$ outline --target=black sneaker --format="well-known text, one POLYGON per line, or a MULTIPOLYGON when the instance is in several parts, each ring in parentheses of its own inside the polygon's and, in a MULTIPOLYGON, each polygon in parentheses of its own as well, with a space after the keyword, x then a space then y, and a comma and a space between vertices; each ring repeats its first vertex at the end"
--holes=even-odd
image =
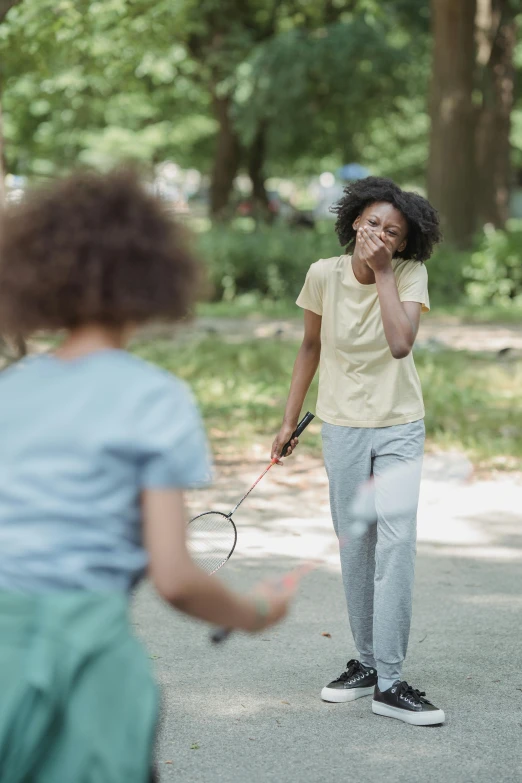
POLYGON ((388 690, 381 692, 376 684, 372 705, 372 713, 398 719, 410 724, 422 726, 441 725, 445 720, 445 715, 443 711, 435 706, 425 698, 425 693, 412 688, 406 681, 397 680, 388 690))
POLYGON ((325 701, 338 703, 352 701, 364 696, 368 696, 372 694, 377 683, 377 674, 376 669, 363 666, 358 660, 350 660, 347 664, 347 670, 341 674, 339 678, 331 682, 321 690, 321 698, 325 701))

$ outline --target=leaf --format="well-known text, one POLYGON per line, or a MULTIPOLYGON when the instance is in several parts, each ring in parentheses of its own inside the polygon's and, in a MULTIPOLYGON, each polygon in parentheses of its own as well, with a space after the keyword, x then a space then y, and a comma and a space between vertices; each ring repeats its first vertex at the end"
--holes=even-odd
POLYGON ((190 748, 191 750, 195 750, 200 749, 200 747, 199 743, 193 743, 190 748))
POLYGON ((322 632, 322 636, 330 639, 332 638, 331 634, 327 632, 322 632))

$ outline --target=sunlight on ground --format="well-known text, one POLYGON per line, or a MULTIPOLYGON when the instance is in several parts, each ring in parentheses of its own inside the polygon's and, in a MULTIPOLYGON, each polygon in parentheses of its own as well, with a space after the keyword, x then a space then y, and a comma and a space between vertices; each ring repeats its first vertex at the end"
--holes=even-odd
MULTIPOLYGON (((441 554, 477 560, 508 561, 522 560, 522 480, 517 474, 503 475, 493 480, 464 480, 469 463, 464 458, 454 454, 435 454, 425 458, 418 519, 418 548, 424 554, 436 556, 441 554)), ((274 469, 233 516, 239 533, 234 558, 257 560, 273 556, 316 561, 318 566, 330 570, 339 570, 338 543, 333 531, 329 510, 327 478, 320 461, 301 454, 295 456, 292 470, 274 469)), ((191 507, 192 513, 199 513, 206 508, 228 511, 245 489, 230 467, 219 475, 215 487, 192 499, 191 507)))

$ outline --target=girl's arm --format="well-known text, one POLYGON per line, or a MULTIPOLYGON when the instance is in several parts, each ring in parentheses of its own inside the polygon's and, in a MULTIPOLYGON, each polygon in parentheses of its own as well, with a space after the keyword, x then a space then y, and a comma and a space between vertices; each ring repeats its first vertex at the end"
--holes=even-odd
POLYGON ((266 611, 260 612, 256 593, 251 597, 243 597, 232 592, 216 578, 207 574, 193 562, 187 550, 186 539, 187 526, 182 491, 166 489, 146 489, 142 497, 142 513, 144 524, 144 542, 149 554, 149 575, 160 596, 177 609, 188 615, 220 626, 252 632, 260 630, 279 621, 286 615, 292 592, 279 586, 265 586, 257 592, 257 597, 262 599, 266 611))
POLYGON ((376 271, 375 275, 383 325, 386 338, 394 358, 398 359, 406 357, 412 350, 419 328, 421 312, 421 304, 416 302, 401 302, 399 296, 394 273, 391 267, 389 271, 376 271))
POLYGON ((416 302, 401 302, 391 262, 392 255, 389 249, 382 240, 366 227, 362 227, 358 232, 361 248, 361 256, 370 268, 374 271, 379 299, 382 319, 385 335, 393 357, 397 359, 404 358, 411 352, 419 329, 421 310, 421 304, 416 302))
MULTIPOLYGON (((283 447, 288 441, 296 428, 301 410, 307 393, 315 374, 320 360, 321 344, 321 329, 322 317, 309 310, 304 310, 304 337, 295 361, 290 388, 281 429, 276 437, 272 446, 272 458, 280 457, 283 447)), ((298 439, 293 439, 287 455, 289 455, 298 443, 298 439)))

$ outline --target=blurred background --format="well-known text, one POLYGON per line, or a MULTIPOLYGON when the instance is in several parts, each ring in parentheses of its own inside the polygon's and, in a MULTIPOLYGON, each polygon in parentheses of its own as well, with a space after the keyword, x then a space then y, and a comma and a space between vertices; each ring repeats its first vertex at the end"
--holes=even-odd
MULTIPOLYGON (((208 291, 193 323, 174 335, 159 329, 140 336, 135 349, 188 379, 194 388, 219 451, 261 435, 267 451, 280 419, 301 329, 295 298, 312 261, 340 253, 329 208, 349 181, 372 174, 387 176, 428 196, 441 213, 446 240, 428 265, 433 311, 423 322, 415 357, 425 390, 430 447, 456 447, 469 453, 484 470, 522 468, 522 83, 521 0, 177 0, 0 0, 0 198, 21 199, 26 186, 64 173, 78 163, 105 170, 124 158, 142 163, 149 185, 192 230, 195 245, 207 269, 208 291)), ((309 443, 316 448, 318 427, 309 443)))

